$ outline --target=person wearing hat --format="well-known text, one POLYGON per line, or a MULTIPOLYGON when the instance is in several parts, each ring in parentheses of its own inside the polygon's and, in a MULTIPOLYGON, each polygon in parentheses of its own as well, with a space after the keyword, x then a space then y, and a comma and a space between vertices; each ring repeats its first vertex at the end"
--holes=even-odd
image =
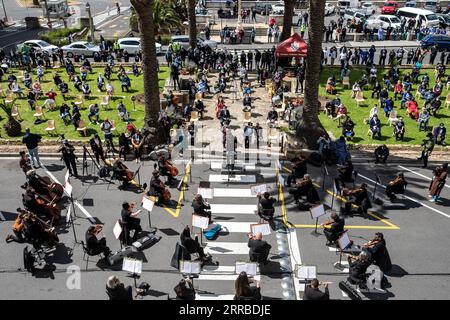
POLYGON ((439 126, 435 127, 433 131, 433 135, 435 140, 435 143, 440 145, 445 146, 446 145, 445 140, 446 132, 446 128, 444 124, 445 123, 440 123, 439 126))
POLYGON ((58 152, 61 152, 62 156, 62 160, 63 160, 68 170, 70 175, 75 177, 78 178, 78 174, 76 164, 76 160, 77 158, 74 152, 75 150, 74 146, 69 143, 67 139, 63 139, 63 145, 59 148, 58 152))
POLYGON ((421 155, 417 160, 423 160, 423 168, 426 168, 428 163, 428 159, 432 152, 434 148, 435 143, 433 133, 429 132, 426 139, 424 139, 421 145, 423 147, 421 155))

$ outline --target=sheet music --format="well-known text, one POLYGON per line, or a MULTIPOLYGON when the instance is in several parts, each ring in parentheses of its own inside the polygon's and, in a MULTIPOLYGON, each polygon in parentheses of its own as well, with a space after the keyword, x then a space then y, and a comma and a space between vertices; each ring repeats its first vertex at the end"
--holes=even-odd
POLYGON ((197 227, 203 229, 207 229, 209 225, 209 218, 193 214, 192 217, 192 225, 193 227, 197 227))
POLYGON ((311 215, 312 218, 315 219, 326 214, 325 209, 322 203, 321 205, 320 205, 313 207, 310 209, 311 215))
POLYGON ((238 262, 236 262, 235 270, 236 274, 240 274, 242 272, 246 272, 248 276, 256 276, 257 274, 257 263, 238 262))
POLYGON ((282 186, 286 185, 285 184, 283 176, 280 174, 278 176, 279 184, 282 186))
POLYGON ((151 212, 154 206, 154 201, 153 201, 150 199, 146 197, 143 197, 142 202, 142 207, 148 211, 151 212))
POLYGON ((209 188, 200 188, 199 186, 197 193, 201 195, 204 199, 213 199, 213 189, 209 188))
POLYGON ((348 232, 344 232, 340 238, 338 240, 339 247, 342 251, 343 250, 350 246, 351 242, 350 238, 348 234, 348 232))
POLYGON ((268 191, 267 189, 267 185, 266 184, 263 184, 259 185, 255 185, 251 186, 251 194, 253 195, 262 194, 268 191))
POLYGON ((270 223, 264 223, 260 224, 254 224, 250 225, 252 235, 256 235, 256 233, 261 232, 263 236, 271 234, 271 228, 269 224, 270 223))
POLYGON ((297 277, 300 279, 306 279, 308 280, 316 278, 316 266, 299 266, 297 270, 297 277))
POLYGON ((72 195, 73 188, 71 184, 67 181, 64 187, 66 193, 71 197, 72 195))
POLYGON ((180 262, 180 271, 181 273, 190 274, 200 274, 201 268, 200 262, 185 261, 183 260, 181 261, 180 262))
POLYGON ((133 259, 126 257, 123 260, 123 264, 122 269, 123 271, 127 271, 134 274, 141 274, 142 272, 142 262, 141 260, 133 259))
POLYGON ((113 229, 113 233, 116 239, 120 239, 119 238, 122 232, 122 228, 119 222, 120 221, 116 221, 116 223, 113 229))

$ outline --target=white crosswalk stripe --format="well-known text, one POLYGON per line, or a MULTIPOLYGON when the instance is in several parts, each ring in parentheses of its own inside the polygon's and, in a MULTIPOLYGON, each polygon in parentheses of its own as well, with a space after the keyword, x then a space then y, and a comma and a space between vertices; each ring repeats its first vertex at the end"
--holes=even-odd
POLYGON ((256 195, 252 195, 251 190, 249 189, 228 188, 227 188, 214 188, 213 191, 213 196, 216 197, 247 197, 251 198, 252 197, 256 197, 256 195))
POLYGON ((208 253, 214 256, 214 255, 221 254, 225 254, 230 255, 228 254, 241 255, 248 255, 249 250, 246 242, 208 242, 207 244, 206 242, 206 247, 204 249, 205 253, 208 253))
POLYGON ((231 182, 250 183, 255 183, 256 179, 255 175, 226 175, 214 174, 209 176, 209 182, 231 182))
POLYGON ((257 209, 257 205, 243 205, 223 204, 211 204, 211 212, 213 215, 216 214, 254 214, 257 209))

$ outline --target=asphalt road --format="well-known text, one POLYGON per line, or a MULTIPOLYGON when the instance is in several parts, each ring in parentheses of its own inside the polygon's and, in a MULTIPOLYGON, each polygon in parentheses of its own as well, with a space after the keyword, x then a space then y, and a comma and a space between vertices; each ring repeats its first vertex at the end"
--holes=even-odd
MULTIPOLYGON (((167 294, 173 295, 173 288, 181 277, 178 271, 168 265, 181 229, 190 223, 191 211, 190 204, 200 182, 210 180, 211 188, 227 189, 209 201, 215 207, 213 215, 215 221, 226 228, 215 241, 204 241, 219 267, 207 267, 195 282, 200 298, 229 298, 233 293, 234 261, 247 261, 246 235, 248 224, 258 222, 257 216, 248 212, 257 200, 248 195, 250 185, 264 183, 268 185, 272 194, 285 202, 277 203, 276 212, 278 229, 265 238, 272 246, 269 265, 260 270, 263 296, 267 299, 291 299, 295 297, 294 290, 301 288, 290 272, 296 264, 316 265, 320 281, 331 281, 330 291, 332 299, 349 299, 338 289, 338 283, 346 278, 346 273, 336 269, 332 265, 339 260, 339 256, 325 245, 325 239, 319 227, 319 235, 312 234, 314 222, 307 211, 300 211, 294 207, 291 197, 285 190, 282 195, 278 194, 276 184, 276 156, 260 152, 258 162, 255 154, 250 153, 247 170, 238 172, 231 179, 241 180, 216 182, 219 174, 226 175, 226 171, 220 170, 221 150, 213 151, 197 149, 190 177, 185 177, 189 187, 183 198, 175 188, 170 189, 173 198, 184 203, 177 212, 175 203, 170 211, 156 206, 151 215, 151 222, 158 230, 161 240, 137 255, 144 263, 141 279, 153 285, 149 299, 167 299, 167 294), (284 205, 287 214, 286 219, 298 228, 284 229, 281 225, 284 205)), ((450 282, 448 267, 450 257, 447 245, 450 239, 446 226, 449 222, 450 215, 448 195, 449 187, 444 188, 442 204, 430 203, 426 193, 432 169, 420 169, 413 163, 400 168, 397 164, 377 165, 367 162, 361 162, 355 165, 359 175, 357 183, 367 182, 372 193, 374 187, 370 180, 376 172, 384 185, 399 171, 404 171, 409 184, 405 198, 393 204, 387 200, 382 188, 378 186, 376 196, 384 200, 384 205, 372 207, 369 217, 352 216, 345 218, 350 237, 358 244, 366 243, 377 230, 384 233, 394 268, 389 280, 390 286, 387 294, 364 294, 364 299, 447 299, 450 282)), ((127 284, 134 283, 118 265, 109 268, 101 262, 97 266, 95 257, 86 268, 81 246, 74 243, 73 229, 62 226, 59 231, 62 245, 45 259, 51 268, 33 276, 23 270, 22 251, 24 244, 0 242, 3 258, 0 263, 0 285, 9 289, 0 291, 0 299, 67 299, 105 299, 104 284, 109 275, 116 274, 127 284), (81 268, 81 289, 68 289, 67 282, 70 276, 66 271, 74 266, 81 268)), ((101 180, 86 180, 85 184, 73 179, 74 197, 92 218, 76 207, 75 229, 78 240, 83 239, 85 230, 95 221, 103 223, 108 245, 114 250, 121 248, 111 232, 119 214, 122 201, 141 202, 142 194, 129 191, 119 191, 116 186, 101 180)), ((0 187, 1 212, 0 233, 3 238, 9 233, 15 216, 15 209, 21 205, 21 184, 25 181, 15 159, 0 159, 0 172, 5 182, 0 187)), ((44 159, 45 168, 60 181, 64 180, 65 169, 61 162, 54 159, 44 159)), ((149 180, 154 163, 143 162, 140 172, 142 182, 149 180)), ((322 187, 323 169, 309 166, 309 171, 318 186, 322 187)), ((330 206, 331 196, 320 189, 321 199, 330 206)), ((176 160, 181 179, 184 173, 182 160, 176 160)), ((141 226, 148 230, 148 219, 144 213, 141 226)), ((324 189, 331 189, 331 180, 327 177, 324 189)), ((126 162, 133 171, 137 169, 136 163, 126 162)), ((329 172, 332 177, 336 169, 330 166, 329 172)), ((335 199, 334 210, 340 202, 335 199)), ((87 173, 96 173, 89 168, 87 173)), ((39 174, 46 174, 41 168, 39 174)))

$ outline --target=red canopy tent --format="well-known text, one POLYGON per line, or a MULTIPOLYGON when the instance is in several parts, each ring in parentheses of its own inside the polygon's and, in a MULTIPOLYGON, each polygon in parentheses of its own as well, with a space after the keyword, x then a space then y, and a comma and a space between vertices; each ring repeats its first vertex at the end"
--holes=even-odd
POLYGON ((277 58, 282 57, 286 57, 290 58, 294 57, 298 58, 299 57, 307 57, 307 49, 308 45, 299 34, 294 33, 291 37, 280 43, 277 47, 275 53, 277 58))

